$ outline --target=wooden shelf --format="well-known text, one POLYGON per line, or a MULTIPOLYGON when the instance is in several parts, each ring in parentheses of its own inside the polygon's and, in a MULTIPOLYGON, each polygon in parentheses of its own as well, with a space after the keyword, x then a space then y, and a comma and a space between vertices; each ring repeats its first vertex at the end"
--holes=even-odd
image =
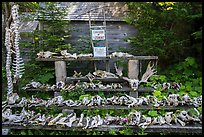
MULTIPOLYGON (((185 110, 190 108, 194 108, 194 106, 193 105, 187 106, 188 105, 180 106, 164 106, 154 107, 153 104, 148 104, 150 105, 142 105, 135 107, 131 107, 127 108, 129 107, 126 105, 107 105, 95 106, 91 106, 91 107, 83 105, 70 107, 68 106, 64 106, 52 105, 47 108, 48 109, 52 108, 52 106, 56 106, 60 109, 68 109, 72 110, 87 109, 128 109, 142 110, 146 109, 144 110, 152 110, 150 109, 159 110, 172 110, 185 109, 185 110)), ((5 107, 12 108, 21 108, 20 106, 14 105, 9 105, 5 107)), ((41 106, 33 106, 30 108, 35 107, 46 107, 43 105, 41 106)))
POLYGON ((75 61, 75 60, 77 61, 84 60, 82 61, 87 60, 91 61, 104 60, 152 60, 150 59, 154 60, 158 59, 158 56, 142 56, 126 57, 121 58, 115 57, 110 57, 112 58, 108 57, 85 57, 74 59, 76 58, 65 58, 62 56, 53 56, 53 58, 37 58, 34 60, 39 61, 75 61))
MULTIPOLYGON (((78 131, 98 130, 99 131, 109 131, 112 129, 116 130, 117 131, 122 130, 127 128, 128 127, 125 125, 102 125, 92 129, 82 129, 81 127, 77 127, 75 122, 72 127, 62 127, 59 125, 55 126, 51 126, 43 125, 45 126, 35 125, 24 125, 19 123, 13 124, 9 124, 8 122, 4 122, 3 124, 2 122, 2 128, 13 129, 32 129, 49 130, 58 130, 65 131, 69 130, 78 131)), ((149 132, 158 133, 162 132, 169 133, 194 133, 201 134, 202 132, 202 125, 197 123, 195 123, 191 125, 181 126, 177 123, 178 124, 170 125, 165 124, 163 125, 151 125, 151 124, 143 131, 145 132, 149 132)), ((142 130, 137 126, 127 126, 136 132, 142 130)))
MULTIPOLYGON (((127 87, 124 86, 122 89, 98 89, 100 88, 96 89, 98 88, 94 89, 84 89, 84 91, 93 92, 99 91, 106 92, 131 92, 129 91, 142 93, 153 92, 154 90, 155 89, 148 87, 142 87, 137 90, 138 91, 133 91, 131 88, 127 87)), ((45 92, 61 92, 58 90, 54 90, 48 89, 50 90, 40 89, 26 89, 23 91, 30 92, 38 92, 36 91, 45 92)), ((77 89, 73 89, 72 91, 79 90, 77 89)))
MULTIPOLYGON (((114 83, 121 82, 119 83, 123 82, 127 82, 123 79, 119 78, 102 78, 96 77, 92 80, 98 80, 102 82, 110 82, 114 83)), ((69 82, 73 82, 71 81, 75 82, 79 81, 84 82, 90 82, 88 78, 86 77, 81 77, 77 78, 73 77, 67 77, 65 81, 67 82, 65 83, 69 82)))

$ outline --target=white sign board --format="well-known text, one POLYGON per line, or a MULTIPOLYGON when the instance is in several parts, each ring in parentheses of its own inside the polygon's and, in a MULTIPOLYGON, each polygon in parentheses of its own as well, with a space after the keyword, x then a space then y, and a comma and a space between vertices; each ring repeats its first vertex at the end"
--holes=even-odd
POLYGON ((94 57, 106 57, 106 47, 94 47, 94 57))
POLYGON ((105 40, 105 30, 99 29, 101 30, 92 30, 92 40, 105 40))

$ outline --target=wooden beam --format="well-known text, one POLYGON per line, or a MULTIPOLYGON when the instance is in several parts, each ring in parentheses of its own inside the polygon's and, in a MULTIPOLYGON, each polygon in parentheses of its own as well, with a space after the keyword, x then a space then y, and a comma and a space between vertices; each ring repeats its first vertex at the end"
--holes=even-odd
POLYGON ((66 62, 64 61, 55 61, 55 70, 56 82, 61 81, 65 82, 67 76, 66 67, 66 62))
MULTIPOLYGON (((101 125, 95 128, 91 129, 82 129, 82 127, 77 127, 76 124, 78 123, 74 122, 72 127, 62 127, 59 125, 50 126, 44 125, 45 126, 37 125, 24 125, 20 123, 13 124, 6 122, 4 123, 2 123, 2 128, 15 129, 31 129, 50 130, 66 131, 68 130, 81 131, 88 131, 92 130, 105 131, 110 131, 110 129, 114 129, 114 130, 118 131, 128 128, 126 127, 133 129, 135 133, 142 130, 137 126, 117 125, 111 124, 113 125, 101 125)), ((193 133, 202 134, 202 125, 200 124, 195 124, 183 126, 183 127, 177 123, 178 124, 168 125, 167 124, 161 125, 150 125, 143 131, 146 132, 159 133, 163 132, 170 133, 193 133)))
POLYGON ((138 79, 139 81, 138 75, 139 77, 139 60, 129 60, 128 63, 128 78, 133 79, 138 79))
POLYGON ((126 57, 117 58, 119 57, 114 57, 110 58, 110 56, 106 57, 86 57, 74 59, 75 58, 65 58, 62 56, 53 56, 53 58, 36 58, 36 61, 72 61, 85 60, 89 61, 100 60, 157 60, 158 58, 158 56, 137 56, 125 58, 126 57))
MULTIPOLYGON (((176 110, 185 109, 194 108, 194 106, 193 105, 183 106, 166 106, 154 107, 153 104, 148 104, 150 105, 142 105, 134 107, 132 107, 128 108, 128 106, 122 105, 105 105, 95 106, 91 106, 91 107, 83 105, 70 107, 71 106, 64 106, 52 105, 46 109, 48 109, 48 110, 55 106, 59 107, 58 108, 63 110, 64 109, 76 110, 87 109, 114 109, 114 110, 117 109, 127 109, 125 110, 129 109, 144 110, 144 109, 147 110, 153 110, 151 109, 158 110, 176 110)), ((6 108, 22 108, 22 106, 12 105, 7 105, 6 108)), ((42 106, 33 106, 28 108, 39 107, 46 107, 42 105, 42 106)))

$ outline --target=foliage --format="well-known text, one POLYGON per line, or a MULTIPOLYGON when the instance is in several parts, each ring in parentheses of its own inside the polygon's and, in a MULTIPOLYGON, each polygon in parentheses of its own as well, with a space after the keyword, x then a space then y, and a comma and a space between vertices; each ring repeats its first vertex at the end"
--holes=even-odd
POLYGON ((138 33, 135 37, 129 38, 130 43, 132 46, 129 50, 130 53, 140 55, 155 55, 159 56, 160 62, 159 64, 162 69, 164 69, 168 66, 178 62, 187 57, 192 55, 201 63, 201 55, 202 36, 201 38, 202 30, 202 25, 201 21, 202 17, 202 4, 199 2, 136 2, 128 2, 128 7, 130 11, 129 15, 126 18, 126 22, 133 25, 138 29, 138 33))
POLYGON ((118 132, 122 135, 133 135, 133 129, 127 128, 118 132))
POLYGON ((32 61, 30 62, 25 63, 25 71, 21 79, 21 86, 25 86, 26 84, 32 80, 39 82, 43 84, 47 84, 48 83, 53 84, 55 80, 54 73, 55 75, 54 70, 54 66, 52 67, 49 66, 52 64, 46 63, 47 64, 39 63, 33 63, 32 61))
POLYGON ((172 80, 180 82, 185 82, 191 80, 189 79, 193 79, 201 77, 202 73, 199 71, 197 62, 196 62, 195 58, 191 57, 187 57, 184 61, 177 64, 173 66, 172 66, 162 73, 164 73, 168 74, 168 79, 172 81, 172 80))
POLYGON ((158 115, 157 111, 155 110, 149 110, 148 113, 149 116, 153 117, 157 117, 158 115))
POLYGON ((184 61, 177 64, 169 68, 164 72, 162 73, 166 73, 167 77, 169 81, 174 81, 182 83, 182 85, 179 92, 177 92, 181 95, 185 95, 184 94, 188 93, 190 97, 194 97, 198 96, 202 94, 202 73, 203 72, 199 71, 197 62, 196 62, 195 58, 191 57, 189 57, 184 60, 184 61))
POLYGON ((6 68, 4 67, 2 67, 2 81, 5 82, 7 78, 6 77, 6 68))
POLYGON ((56 2, 43 2, 39 8, 38 9, 37 16, 37 20, 39 20, 42 26, 41 30, 35 30, 34 33, 34 37, 35 43, 37 47, 37 51, 41 51, 39 50, 45 51, 47 50, 55 52, 65 49, 70 49, 71 47, 71 45, 66 43, 65 39, 70 37, 69 31, 70 32, 68 28, 69 28, 69 22, 70 21, 62 19, 66 16, 66 9, 61 7, 58 7, 56 2))

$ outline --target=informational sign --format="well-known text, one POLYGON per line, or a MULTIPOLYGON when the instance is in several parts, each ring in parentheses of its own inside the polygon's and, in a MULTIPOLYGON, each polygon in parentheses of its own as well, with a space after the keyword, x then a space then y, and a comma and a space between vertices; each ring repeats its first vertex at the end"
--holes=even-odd
POLYGON ((92 40, 105 40, 105 30, 103 29, 93 29, 92 32, 92 40))
POLYGON ((106 57, 106 47, 94 47, 94 57, 106 57))

